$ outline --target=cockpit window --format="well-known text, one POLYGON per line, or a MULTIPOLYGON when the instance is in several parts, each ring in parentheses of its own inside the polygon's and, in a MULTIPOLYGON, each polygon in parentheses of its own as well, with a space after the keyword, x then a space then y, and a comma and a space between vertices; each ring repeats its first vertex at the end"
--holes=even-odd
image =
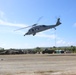
POLYGON ((29 32, 33 32, 34 30, 35 29, 30 29, 29 32))
POLYGON ((47 27, 44 25, 42 25, 42 27, 47 27))
POLYGON ((31 31, 34 31, 34 29, 31 29, 31 31))

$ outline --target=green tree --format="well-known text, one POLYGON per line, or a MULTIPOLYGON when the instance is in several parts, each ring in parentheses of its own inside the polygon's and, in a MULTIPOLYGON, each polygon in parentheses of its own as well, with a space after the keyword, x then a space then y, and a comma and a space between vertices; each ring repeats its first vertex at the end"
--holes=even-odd
POLYGON ((35 47, 37 48, 35 49, 38 54, 41 54, 39 53, 43 50, 39 47, 35 47))
POLYGON ((71 46, 71 49, 74 54, 75 51, 75 46, 71 46))
POLYGON ((54 46, 53 45, 53 50, 56 50, 58 48, 54 46))

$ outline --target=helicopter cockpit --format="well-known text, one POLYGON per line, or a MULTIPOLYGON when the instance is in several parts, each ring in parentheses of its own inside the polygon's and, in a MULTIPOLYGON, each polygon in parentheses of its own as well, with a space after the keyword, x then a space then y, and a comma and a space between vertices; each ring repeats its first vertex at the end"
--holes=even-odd
POLYGON ((48 27, 46 25, 42 25, 41 27, 48 27))

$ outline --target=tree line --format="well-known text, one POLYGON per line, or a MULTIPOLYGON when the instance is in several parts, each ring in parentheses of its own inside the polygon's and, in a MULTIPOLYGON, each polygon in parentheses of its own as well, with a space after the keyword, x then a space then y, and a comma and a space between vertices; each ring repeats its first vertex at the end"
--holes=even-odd
POLYGON ((76 46, 68 46, 62 47, 58 47, 52 46, 54 47, 38 47, 31 49, 14 49, 12 48, 8 49, 0 48, 0 54, 34 54, 38 53, 39 54, 46 49, 49 50, 64 50, 66 52, 76 53, 76 46))

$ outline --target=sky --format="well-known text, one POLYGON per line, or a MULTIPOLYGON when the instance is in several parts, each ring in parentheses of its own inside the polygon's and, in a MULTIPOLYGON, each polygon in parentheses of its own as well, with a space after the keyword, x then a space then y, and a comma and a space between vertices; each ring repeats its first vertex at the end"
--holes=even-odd
POLYGON ((65 46, 72 46, 70 45, 76 46, 76 0, 0 0, 0 47, 7 49, 11 48, 15 48, 20 49, 18 48, 24 49, 28 48, 45 47, 49 47, 58 46, 56 47, 65 46), (36 21, 42 16, 43 16, 41 20, 37 23, 40 25, 44 24, 45 25, 51 25, 55 24, 58 17, 60 17, 61 20, 60 20, 62 24, 60 26, 56 27, 56 31, 55 29, 51 29, 38 33, 34 36, 30 35, 26 36, 22 36, 31 28, 29 28, 17 31, 14 31, 14 30, 24 27, 30 26, 38 22, 36 21))

